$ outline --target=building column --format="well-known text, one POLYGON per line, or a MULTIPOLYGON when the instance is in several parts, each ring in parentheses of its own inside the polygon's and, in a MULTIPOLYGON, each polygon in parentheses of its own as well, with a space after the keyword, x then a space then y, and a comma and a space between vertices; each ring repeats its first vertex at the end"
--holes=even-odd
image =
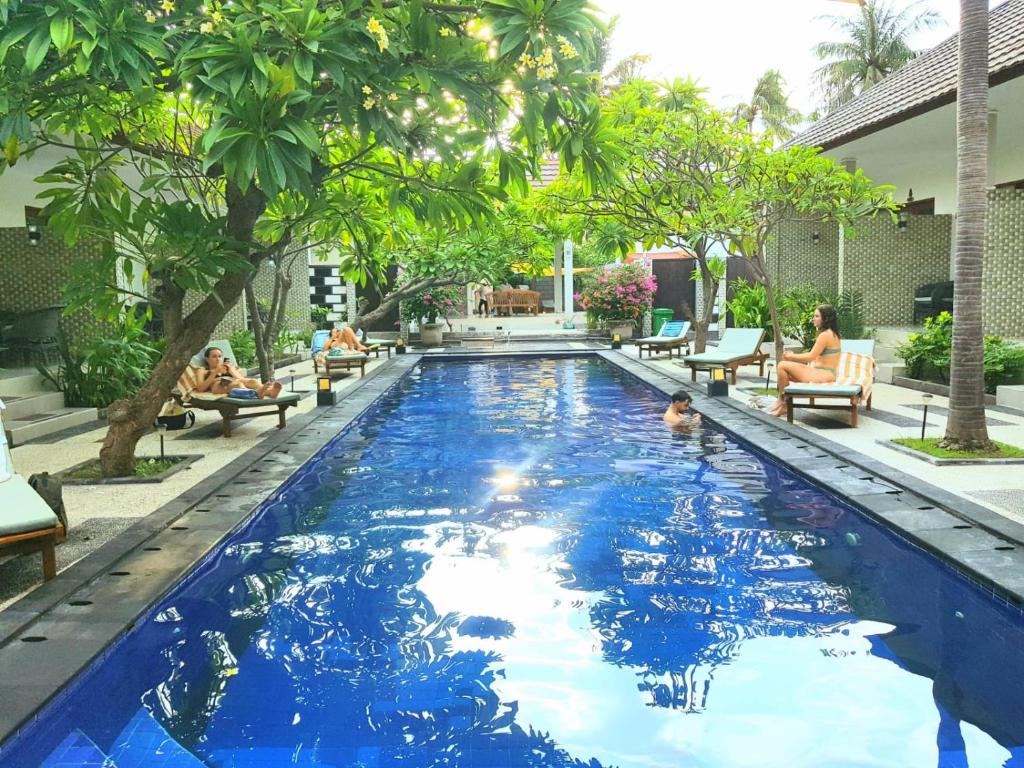
POLYGON ((553 289, 554 311, 557 314, 563 312, 563 299, 562 292, 560 288, 562 276, 563 262, 563 253, 564 245, 561 243, 555 243, 553 250, 553 289))
MULTIPOLYGON (((564 241, 562 248, 563 258, 562 257, 563 265, 562 305, 564 314, 568 315, 572 315, 574 308, 574 291, 573 276, 574 246, 572 240, 568 239, 564 241)), ((560 293, 556 282, 555 289, 556 297, 560 293)), ((556 298, 556 312, 560 311, 557 307, 558 299, 556 298)))

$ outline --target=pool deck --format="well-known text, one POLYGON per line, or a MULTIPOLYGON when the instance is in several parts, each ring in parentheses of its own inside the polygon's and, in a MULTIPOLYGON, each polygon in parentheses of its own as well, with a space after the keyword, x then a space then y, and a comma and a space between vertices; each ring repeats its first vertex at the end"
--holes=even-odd
MULTIPOLYGON (((40 575, 37 556, 0 564, 0 586, 16 572, 28 580, 0 614, 0 742, 10 736, 188 572, 314 454, 424 358, 551 353, 575 354, 596 348, 591 340, 565 339, 506 344, 491 353, 455 349, 372 360, 365 378, 351 376, 336 382, 339 405, 321 410, 308 395, 290 414, 288 428, 278 431, 272 418, 243 422, 231 439, 220 438, 216 414, 200 412, 194 429, 168 436, 168 454, 203 454, 203 458, 159 485, 66 487, 65 496, 71 516, 69 542, 58 548, 60 572, 56 578, 24 593, 40 575)), ((1020 467, 938 467, 878 445, 876 438, 911 435, 920 428, 919 394, 881 384, 875 389, 875 418, 863 418, 857 430, 841 426, 841 416, 799 411, 795 426, 747 407, 748 389, 762 385, 755 368, 744 370, 730 398, 707 398, 703 379, 692 385, 688 371, 666 360, 638 361, 634 346, 618 351, 603 349, 596 353, 665 393, 685 386, 693 392, 698 411, 804 477, 811 464, 813 481, 888 524, 904 538, 928 550, 1019 611, 1024 603, 1024 532, 1020 467)), ((57 471, 95 455, 106 428, 100 424, 52 443, 30 443, 13 450, 18 472, 57 471)), ((992 437, 1024 445, 1024 413, 993 412, 992 437)), ((313 389, 311 364, 298 364, 295 389, 313 389)), ((943 398, 936 397, 929 419, 931 435, 941 430, 943 398)), ((151 456, 159 444, 147 436, 139 451, 151 456)), ((287 384, 286 369, 277 373, 287 384)))

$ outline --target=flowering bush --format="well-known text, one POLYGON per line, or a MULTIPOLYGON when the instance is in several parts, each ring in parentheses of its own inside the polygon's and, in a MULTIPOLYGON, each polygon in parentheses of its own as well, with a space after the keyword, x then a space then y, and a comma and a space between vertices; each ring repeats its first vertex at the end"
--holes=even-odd
POLYGON ((642 265, 627 264, 603 271, 575 297, 586 311, 606 321, 635 321, 652 308, 657 283, 655 278, 647 273, 642 265))
POLYGON ((453 285, 446 285, 422 292, 408 299, 404 299, 401 304, 401 316, 404 321, 409 322, 415 321, 419 323, 424 321, 428 324, 435 324, 440 316, 447 323, 449 316, 457 310, 460 302, 464 300, 464 291, 462 287, 453 285))

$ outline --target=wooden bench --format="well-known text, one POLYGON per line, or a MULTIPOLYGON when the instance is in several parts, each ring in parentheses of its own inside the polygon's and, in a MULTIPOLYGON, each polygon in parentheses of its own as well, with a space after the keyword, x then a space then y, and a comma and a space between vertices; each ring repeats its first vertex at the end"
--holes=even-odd
POLYGON ((535 316, 539 315, 541 295, 539 291, 516 289, 494 291, 491 296, 491 305, 498 316, 503 315, 511 316, 519 311, 524 314, 529 313, 535 316))

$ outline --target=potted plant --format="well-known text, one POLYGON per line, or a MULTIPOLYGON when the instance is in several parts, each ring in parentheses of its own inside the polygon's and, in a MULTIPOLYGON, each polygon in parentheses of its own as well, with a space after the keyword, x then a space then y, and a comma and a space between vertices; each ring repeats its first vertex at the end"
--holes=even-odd
POLYGON ((575 297, 586 311, 588 318, 594 316, 603 321, 613 335, 618 334, 622 340, 632 338, 636 322, 652 308, 657 285, 656 279, 640 265, 627 264, 609 268, 597 275, 592 282, 587 283, 575 297))
POLYGON ((451 327, 449 316, 456 310, 459 300, 463 298, 463 288, 453 285, 446 285, 422 292, 401 302, 401 317, 406 323, 415 321, 419 325, 421 342, 428 346, 439 346, 443 340, 444 324, 437 322, 440 317, 451 327))

